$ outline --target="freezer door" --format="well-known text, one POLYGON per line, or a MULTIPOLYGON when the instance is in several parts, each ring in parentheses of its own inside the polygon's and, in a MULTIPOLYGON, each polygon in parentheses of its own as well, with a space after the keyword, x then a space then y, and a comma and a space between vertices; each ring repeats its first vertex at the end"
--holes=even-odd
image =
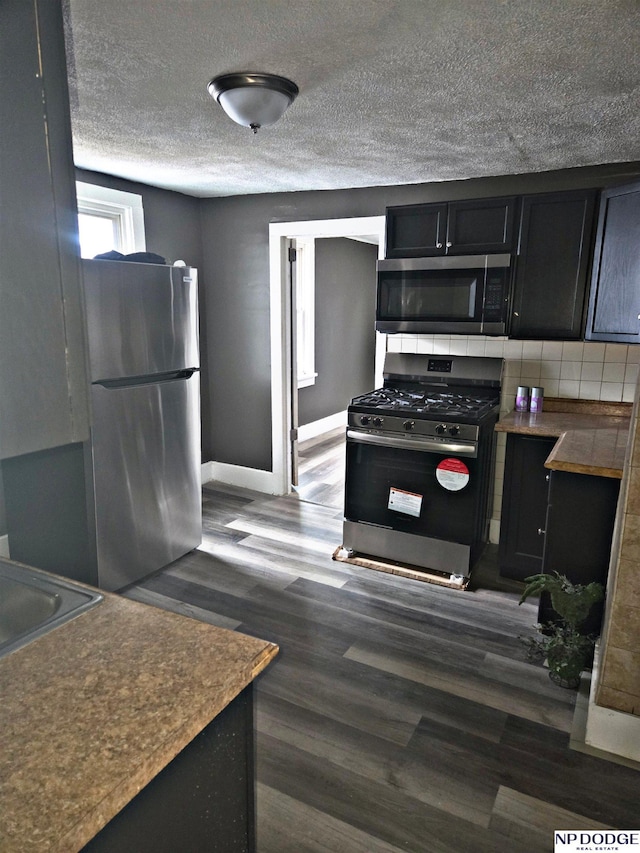
POLYGON ((196 371, 190 378, 119 387, 92 386, 92 401, 94 413, 93 442, 93 460, 99 587, 115 591, 166 565, 199 545, 202 533, 199 386, 199 375, 196 371))
POLYGON ((197 270, 193 268, 116 261, 84 260, 83 271, 91 380, 115 379, 127 376, 143 376, 178 369, 199 367, 197 296, 197 270))

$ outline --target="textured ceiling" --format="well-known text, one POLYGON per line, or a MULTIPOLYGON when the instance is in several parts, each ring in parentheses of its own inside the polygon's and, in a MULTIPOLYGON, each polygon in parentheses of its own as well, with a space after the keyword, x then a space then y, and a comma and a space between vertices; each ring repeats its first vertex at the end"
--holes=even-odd
POLYGON ((76 166, 199 196, 387 185, 550 170, 565 167, 640 160, 640 2, 634 0, 119 0, 67 0, 70 93, 76 166), (301 89, 297 100, 277 124, 254 134, 231 121, 207 92, 207 82, 219 73, 246 70, 276 73, 293 79, 301 89))

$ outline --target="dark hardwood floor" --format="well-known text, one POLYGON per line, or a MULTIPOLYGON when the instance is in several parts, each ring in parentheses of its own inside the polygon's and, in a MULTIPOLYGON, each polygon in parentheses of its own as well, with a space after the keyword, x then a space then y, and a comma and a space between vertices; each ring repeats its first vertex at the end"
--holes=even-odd
POLYGON ((342 510, 343 505, 345 470, 345 428, 343 427, 313 439, 300 443, 298 448, 299 468, 299 481, 295 491, 301 499, 342 510))
POLYGON ((281 647, 277 660, 257 679, 258 853, 534 853, 553 850, 553 830, 598 827, 637 828, 640 772, 569 748, 575 694, 552 685, 544 668, 527 662, 520 636, 529 634, 536 620, 536 604, 518 605, 518 584, 502 584, 495 571, 495 555, 491 547, 465 592, 334 562, 330 556, 341 541, 341 509, 293 496, 272 497, 208 484, 203 491, 204 535, 202 547, 125 592, 130 597, 274 641, 281 647))

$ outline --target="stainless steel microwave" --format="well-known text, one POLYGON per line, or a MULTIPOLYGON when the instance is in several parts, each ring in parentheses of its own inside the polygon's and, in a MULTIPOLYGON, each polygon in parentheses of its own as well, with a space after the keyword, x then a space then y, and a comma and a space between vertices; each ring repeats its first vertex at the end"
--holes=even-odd
POLYGON ((491 255, 479 255, 381 260, 377 262, 377 287, 376 330, 387 333, 419 333, 505 335, 510 283, 510 254, 491 255))

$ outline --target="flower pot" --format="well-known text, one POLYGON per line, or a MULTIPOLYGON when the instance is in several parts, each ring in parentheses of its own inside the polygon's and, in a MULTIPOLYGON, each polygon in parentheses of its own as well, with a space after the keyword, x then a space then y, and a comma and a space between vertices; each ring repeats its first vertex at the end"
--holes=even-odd
POLYGON ((570 689, 575 689, 580 684, 580 677, 587 661, 587 652, 583 649, 579 649, 558 645, 547 649, 547 658, 549 669, 549 677, 557 685, 570 689))
POLYGON ((580 683, 580 675, 569 678, 564 678, 555 671, 549 670, 549 678, 558 686, 568 689, 576 689, 580 683))

